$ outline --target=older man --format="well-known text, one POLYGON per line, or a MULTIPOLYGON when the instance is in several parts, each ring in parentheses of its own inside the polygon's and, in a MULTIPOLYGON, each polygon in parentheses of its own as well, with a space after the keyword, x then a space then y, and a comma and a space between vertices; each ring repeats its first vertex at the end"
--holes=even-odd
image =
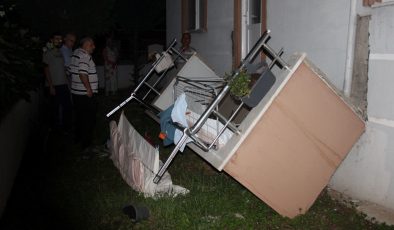
POLYGON ((75 122, 76 127, 75 140, 83 149, 87 149, 92 143, 94 130, 96 122, 97 102, 96 95, 98 92, 98 79, 95 64, 91 56, 95 48, 94 40, 88 36, 80 40, 80 48, 76 49, 73 53, 69 67, 72 81, 71 88, 75 111, 75 122))
MULTIPOLYGON (((76 36, 75 34, 70 32, 71 33, 67 33, 64 38, 63 41, 64 42, 60 50, 64 58, 64 64, 66 71, 67 75, 69 75, 68 68, 70 64, 71 58, 73 51, 74 46, 76 41, 76 36)), ((71 80, 70 78, 69 80, 71 80)))

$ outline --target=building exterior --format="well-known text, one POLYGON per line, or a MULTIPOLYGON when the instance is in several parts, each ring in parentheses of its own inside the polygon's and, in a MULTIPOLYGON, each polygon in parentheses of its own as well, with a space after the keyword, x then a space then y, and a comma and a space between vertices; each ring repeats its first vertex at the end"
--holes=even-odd
POLYGON ((192 35, 192 45, 203 59, 219 76, 230 72, 247 52, 261 33, 267 29, 271 31, 270 46, 277 50, 283 47, 285 59, 295 52, 306 52, 309 59, 327 75, 332 84, 353 101, 366 121, 366 131, 337 170, 329 184, 331 188, 355 199, 368 201, 394 210, 394 173, 394 142, 389 141, 394 139, 394 92, 391 88, 394 84, 394 78, 390 75, 394 74, 394 30, 394 1, 390 0, 373 1, 351 0, 314 1, 302 0, 283 0, 279 1, 269 0, 219 0, 211 1, 167 0, 167 44, 175 38, 179 40, 183 31, 190 31, 192 35), (198 2, 191 7, 190 2, 198 2))

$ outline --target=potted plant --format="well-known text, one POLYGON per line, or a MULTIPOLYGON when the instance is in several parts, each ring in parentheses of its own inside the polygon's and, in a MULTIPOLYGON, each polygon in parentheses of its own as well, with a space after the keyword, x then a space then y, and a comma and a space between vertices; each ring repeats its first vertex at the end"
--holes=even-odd
POLYGON ((233 77, 227 75, 226 78, 228 80, 230 88, 230 93, 236 100, 244 102, 247 106, 252 108, 255 107, 268 92, 276 81, 275 77, 267 66, 263 66, 264 68, 257 72, 250 75, 245 68, 240 70, 239 74, 233 77))
POLYGON ((229 83, 230 90, 230 94, 238 100, 241 100, 241 98, 250 94, 251 90, 250 86, 251 80, 251 76, 247 73, 246 69, 241 69, 238 75, 234 76, 226 74, 226 79, 229 83))

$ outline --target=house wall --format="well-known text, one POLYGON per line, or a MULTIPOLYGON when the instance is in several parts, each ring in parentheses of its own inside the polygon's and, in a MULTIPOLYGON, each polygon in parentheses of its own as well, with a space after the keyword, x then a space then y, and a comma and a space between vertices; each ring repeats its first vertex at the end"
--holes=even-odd
POLYGON ((371 19, 369 26, 370 38, 369 43, 370 47, 368 79, 368 106, 367 111, 368 119, 366 132, 344 161, 331 180, 330 186, 336 190, 346 194, 355 199, 366 200, 394 210, 394 167, 394 141, 394 95, 394 79, 392 76, 394 72, 394 32, 392 29, 394 26, 394 5, 374 8, 370 9, 371 19))
MULTIPOLYGON (((132 86, 134 82, 134 77, 133 79, 134 71, 134 65, 118 65, 117 68, 117 76, 117 85, 118 89, 126 89, 132 86)), ((105 66, 99 65, 97 66, 96 67, 98 76, 99 84, 99 88, 101 89, 105 89, 104 67, 105 66)))
MULTIPOLYGON (((180 44, 181 34, 181 0, 167 0, 166 3, 166 39, 167 47, 171 43, 173 39, 177 40, 178 44, 180 44)), ((192 42, 193 44, 194 42, 194 38, 192 42)))
POLYGON ((309 59, 319 67, 327 75, 330 80, 337 88, 342 89, 344 85, 345 67, 347 52, 347 46, 349 23, 350 1, 336 0, 329 1, 289 0, 283 0, 279 1, 271 0, 267 0, 267 28, 271 30, 272 40, 270 42, 271 46, 277 50, 284 46, 284 55, 285 59, 295 52, 306 52, 309 59))
MULTIPOLYGON (((330 187, 355 199, 366 200, 394 210, 394 167, 394 123, 394 79, 392 75, 394 71, 394 15, 394 5, 372 8, 362 6, 362 0, 345 1, 341 0, 324 1, 292 0, 283 0, 279 1, 267 0, 267 28, 271 30, 270 46, 277 50, 283 46, 285 50, 285 59, 295 52, 306 52, 309 59, 321 69, 338 89, 344 90, 347 68, 351 67, 353 49, 355 42, 349 34, 355 31, 356 15, 364 16, 371 15, 371 20, 369 26, 370 38, 369 42, 370 52, 368 63, 368 101, 366 131, 337 170, 330 182, 330 187)), ((204 60, 219 73, 231 69, 231 41, 229 37, 232 30, 233 17, 232 8, 232 1, 208 1, 208 33, 193 34, 193 44, 197 49, 204 60)), ((180 0, 167 1, 167 39, 175 37, 180 38, 180 12, 181 7, 180 0)))
MULTIPOLYGON (((225 72, 229 73, 232 69, 232 42, 231 35, 233 28, 233 2, 226 0, 217 0, 213 1, 208 1, 207 20, 207 32, 192 32, 192 37, 191 46, 197 50, 199 57, 213 69, 217 75, 222 76, 225 72)), ((181 34, 181 0, 172 0, 167 2, 167 45, 175 38, 180 42, 181 34)))

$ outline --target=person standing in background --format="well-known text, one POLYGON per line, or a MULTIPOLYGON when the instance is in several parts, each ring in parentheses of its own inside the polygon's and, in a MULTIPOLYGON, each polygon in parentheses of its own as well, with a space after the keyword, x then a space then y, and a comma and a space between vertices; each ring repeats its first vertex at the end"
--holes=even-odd
POLYGON ((64 65, 66 72, 67 76, 69 79, 69 81, 71 81, 71 77, 68 71, 68 68, 70 64, 71 58, 73 51, 74 46, 76 41, 76 35, 73 33, 67 33, 64 38, 63 44, 60 50, 63 56, 64 60, 64 65))
POLYGON ((49 98, 49 112, 50 126, 53 128, 60 128, 62 131, 67 132, 71 131, 72 123, 72 108, 71 97, 69 89, 68 82, 65 71, 64 66, 64 59, 60 49, 62 45, 62 37, 60 33, 54 33, 51 37, 52 48, 45 51, 43 55, 44 71, 45 76, 46 80, 46 93, 49 98))
POLYGON ((183 57, 184 58, 178 57, 176 58, 175 62, 177 66, 177 68, 181 68, 186 62, 185 58, 188 60, 195 52, 196 54, 196 49, 194 49, 191 45, 190 47, 191 41, 191 34, 188 32, 184 32, 182 35, 181 42, 181 46, 179 49, 179 51, 183 57))
POLYGON ((195 53, 196 53, 196 49, 191 46, 190 47, 191 41, 191 34, 188 32, 184 32, 182 35, 181 41, 182 45, 180 48, 180 51, 183 56, 188 59, 195 53))
POLYGON ((102 54, 104 62, 104 71, 105 89, 105 93, 107 97, 110 94, 115 95, 118 89, 117 69, 118 53, 119 53, 113 41, 112 37, 108 37, 106 41, 106 45, 102 52, 102 54))
POLYGON ((75 120, 76 126, 75 131, 75 141, 83 150, 87 150, 91 146, 93 139, 93 135, 96 122, 97 105, 98 81, 96 66, 92 58, 92 54, 95 48, 94 40, 90 37, 86 37, 81 39, 79 48, 74 51, 72 56, 69 68, 72 81, 71 90, 75 111, 75 120))

